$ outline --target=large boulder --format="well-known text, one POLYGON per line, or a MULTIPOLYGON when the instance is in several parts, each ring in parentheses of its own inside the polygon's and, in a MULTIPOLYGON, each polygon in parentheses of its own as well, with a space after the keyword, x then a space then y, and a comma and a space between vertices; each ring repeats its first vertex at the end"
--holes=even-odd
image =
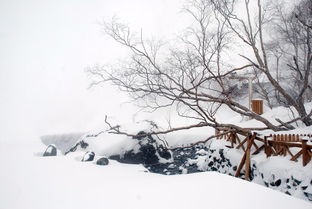
POLYGON ((56 156, 57 154, 57 150, 55 146, 56 145, 50 144, 46 149, 43 155, 44 157, 49 156, 56 156))
POLYGON ((138 141, 139 148, 136 150, 128 150, 123 153, 125 154, 109 156, 111 157, 110 158, 118 161, 122 163, 139 164, 150 165, 159 163, 161 157, 167 160, 171 158, 171 152, 170 152, 163 148, 163 146, 156 141, 152 136, 147 134, 146 132, 141 131, 132 139, 138 141))
POLYGON ((100 158, 96 161, 97 166, 98 165, 108 165, 109 163, 109 162, 108 158, 104 157, 100 158))
POLYGON ((159 162, 159 159, 157 155, 156 154, 156 148, 152 145, 149 144, 145 145, 141 145, 138 152, 137 152, 133 150, 127 151, 122 155, 115 155, 109 157, 122 163, 137 164, 143 164, 145 165, 154 164, 159 162))

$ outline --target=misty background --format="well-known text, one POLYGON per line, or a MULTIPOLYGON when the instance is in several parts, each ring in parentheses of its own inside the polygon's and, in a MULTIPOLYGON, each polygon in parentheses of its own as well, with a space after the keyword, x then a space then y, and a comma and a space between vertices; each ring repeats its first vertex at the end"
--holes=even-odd
POLYGON ((21 140, 38 139, 39 135, 87 131, 95 125, 104 125, 104 115, 114 116, 119 120, 133 120, 132 116, 137 110, 133 105, 125 103, 130 100, 126 96, 107 84, 94 88, 88 89, 90 82, 85 69, 96 64, 102 64, 113 63, 125 54, 118 44, 102 33, 99 23, 104 20, 109 20, 114 16, 127 23, 136 31, 143 29, 144 36, 163 39, 168 34, 175 34, 186 25, 181 14, 182 0, 163 0, 155 1, 133 0, 129 1, 125 0, 52 0, 0 0, 0 125, 1 135, 0 140, 21 140))

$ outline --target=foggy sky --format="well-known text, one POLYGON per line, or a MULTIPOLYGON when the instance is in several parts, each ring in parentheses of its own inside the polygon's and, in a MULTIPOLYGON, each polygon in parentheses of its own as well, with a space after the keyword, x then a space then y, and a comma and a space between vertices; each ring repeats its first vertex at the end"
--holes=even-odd
POLYGON ((183 0, 160 0, 156 1, 136 0, 48 0, 0 0, 0 128, 2 135, 0 139, 27 140, 44 134, 61 133, 80 131, 86 131, 96 124, 103 124, 104 114, 127 119, 136 111, 134 107, 122 103, 129 99, 108 85, 87 90, 90 80, 84 71, 86 67, 96 64, 111 63, 122 54, 119 46, 100 32, 99 22, 104 19, 108 20, 115 15, 137 30, 143 29, 145 34, 160 38, 178 31, 183 26, 183 22, 179 14, 183 0))

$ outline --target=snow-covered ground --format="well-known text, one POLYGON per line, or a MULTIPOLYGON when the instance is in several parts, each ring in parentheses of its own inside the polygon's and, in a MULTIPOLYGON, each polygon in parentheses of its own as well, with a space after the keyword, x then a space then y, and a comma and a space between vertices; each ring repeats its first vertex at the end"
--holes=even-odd
MULTIPOLYGON (((114 0, 100 1, 69 0, 40 1, 34 0, 22 1, 2 0, 0 4, 0 69, 0 134, 0 209, 73 208, 123 208, 220 208, 312 208, 310 203, 262 186, 225 175, 213 172, 206 172, 193 174, 169 176, 147 173, 144 166, 121 164, 111 160, 109 166, 99 166, 91 162, 80 162, 83 153, 79 152, 65 156, 60 153, 55 157, 40 157, 46 147, 37 136, 45 134, 88 130, 101 123, 100 128, 93 133, 103 130, 104 113, 124 120, 134 117, 135 108, 119 104, 125 102, 121 95, 107 86, 89 91, 85 90, 90 82, 85 76, 84 68, 93 64, 105 62, 120 56, 124 51, 114 50, 116 45, 101 36, 97 21, 115 14, 139 29, 144 28, 144 34, 156 34, 160 36, 173 32, 186 23, 177 14, 180 9, 180 0, 145 1, 141 0, 114 0)), ((124 148, 132 145, 125 143, 125 137, 107 138, 107 135, 102 135, 90 145, 97 154, 109 154, 120 152, 119 148, 124 148)), ((202 128, 195 131, 183 131, 177 134, 168 134, 166 138, 171 147, 200 140, 214 133, 213 129, 202 128)), ((76 141, 71 135, 62 135, 63 141, 58 143, 54 141, 54 136, 48 136, 44 138, 47 144, 53 143, 64 148, 63 152, 76 141)), ((218 118, 228 123, 243 124, 242 118, 225 110, 218 118)), ((186 122, 171 118, 172 126, 176 127, 186 122)), ((255 121, 245 121, 245 126, 260 125, 255 121)), ((171 119, 158 113, 153 119, 171 119)), ((264 113, 274 121, 274 114, 264 113)), ((283 107, 274 113, 284 112, 283 107)), ((309 128, 301 130, 310 133, 309 128)))
POLYGON ((46 208, 57 209, 65 208, 69 209, 90 208, 102 208, 117 209, 132 208, 138 209, 143 208, 157 209, 162 208, 216 208, 220 209, 227 208, 236 209, 251 208, 255 209, 272 208, 286 208, 307 209, 312 207, 311 203, 304 201, 256 184, 215 172, 206 172, 193 174, 169 176, 147 173, 143 166, 122 164, 111 160, 109 166, 99 166, 91 162, 80 162, 75 155, 66 156, 60 155, 53 157, 40 157, 38 152, 46 148, 38 141, 19 143, 0 141, 0 163, 1 167, 0 178, 0 209, 7 209, 21 208, 26 209, 46 208))

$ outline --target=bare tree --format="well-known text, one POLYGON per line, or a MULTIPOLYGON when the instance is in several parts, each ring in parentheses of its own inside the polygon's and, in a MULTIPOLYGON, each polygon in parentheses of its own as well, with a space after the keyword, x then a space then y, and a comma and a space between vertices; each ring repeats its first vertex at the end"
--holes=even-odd
POLYGON ((298 114, 301 121, 308 126, 312 125, 312 120, 311 118, 312 112, 308 113, 304 105, 307 92, 311 87, 311 63, 312 59, 311 48, 311 29, 308 24, 311 13, 311 5, 310 1, 304 0, 299 4, 295 6, 293 10, 287 14, 283 12, 282 2, 276 4, 273 10, 269 10, 268 7, 263 7, 261 0, 254 1, 244 0, 241 2, 245 9, 237 10, 238 1, 234 0, 220 0, 216 1, 212 0, 216 10, 225 18, 227 25, 240 41, 249 48, 252 53, 247 55, 241 55, 247 62, 253 65, 256 69, 262 73, 271 85, 271 89, 263 91, 268 94, 270 90, 275 90, 284 103, 294 108, 298 114), (271 62, 274 57, 270 56, 271 49, 268 47, 273 41, 278 47, 273 48, 281 54, 277 58, 277 66, 271 62), (275 26, 275 39, 271 39, 265 40, 265 32, 264 28, 273 25, 275 26), (288 69, 283 69, 283 76, 288 78, 288 83, 281 82, 279 70, 281 58, 285 63, 287 62, 288 69), (293 83, 297 86, 289 88, 289 83, 293 83), (256 12, 252 11, 251 8, 256 8, 256 12), (245 16, 238 15, 243 13, 245 16), (273 11, 276 13, 269 13, 273 11))
MULTIPOLYGON (((126 92, 144 108, 152 110, 174 106, 180 116, 193 119, 199 122, 189 126, 174 128, 161 132, 161 134, 179 130, 205 126, 228 128, 244 131, 244 129, 233 124, 225 124, 220 122, 216 116, 222 105, 226 106, 237 113, 260 121, 263 125, 262 129, 270 129, 277 131, 291 128, 289 124, 300 119, 308 125, 312 123, 310 117, 306 112, 302 103, 288 93, 272 74, 269 64, 263 36, 263 25, 268 21, 263 13, 260 0, 258 2, 258 21, 253 25, 249 9, 249 1, 245 0, 247 20, 240 19, 234 12, 235 0, 230 1, 226 0, 215 1, 207 0, 193 0, 184 9, 194 20, 195 24, 187 28, 174 44, 174 48, 170 48, 160 42, 154 42, 144 39, 142 30, 138 37, 132 32, 128 26, 121 23, 116 19, 102 24, 105 33, 124 46, 131 52, 131 56, 119 65, 108 67, 98 66, 88 69, 94 79, 93 86, 103 82, 109 82, 126 92), (275 125, 260 115, 253 112, 233 97, 233 88, 229 79, 235 73, 244 73, 247 68, 254 68, 265 75, 272 85, 298 112, 300 117, 288 122, 280 121, 281 125, 275 125), (255 59, 241 55, 248 63, 240 67, 233 67, 227 63, 225 59, 233 34, 251 48, 255 59)), ((310 68, 305 75, 310 75, 310 68)))

